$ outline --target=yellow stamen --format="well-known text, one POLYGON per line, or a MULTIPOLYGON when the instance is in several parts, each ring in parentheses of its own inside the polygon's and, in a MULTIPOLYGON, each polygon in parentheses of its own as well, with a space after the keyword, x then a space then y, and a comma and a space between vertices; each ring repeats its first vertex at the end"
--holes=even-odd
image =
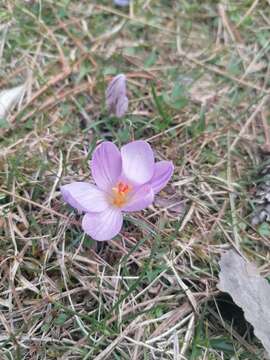
POLYGON ((121 207, 126 203, 128 199, 128 195, 132 189, 132 187, 126 183, 120 182, 116 185, 117 186, 112 188, 113 194, 113 205, 118 206, 116 207, 121 207))

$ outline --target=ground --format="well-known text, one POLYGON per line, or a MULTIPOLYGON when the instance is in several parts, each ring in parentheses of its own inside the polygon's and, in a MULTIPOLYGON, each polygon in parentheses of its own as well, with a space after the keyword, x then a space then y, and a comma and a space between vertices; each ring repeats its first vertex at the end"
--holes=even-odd
POLYGON ((221 294, 217 287, 220 255, 229 248, 237 249, 258 266, 265 277, 269 276, 269 224, 251 226, 251 214, 254 209, 253 196, 257 179, 256 174, 261 165, 261 153, 269 150, 269 86, 270 10, 269 1, 134 0, 130 7, 116 7, 112 1, 44 0, 2 0, 0 16, 0 88, 5 89, 26 83, 26 95, 0 124, 0 359, 101 359, 123 360, 170 359, 174 360, 263 359, 263 348, 244 319, 241 310, 235 306, 228 295, 221 294), (80 224, 82 217, 62 201, 59 186, 77 180, 91 180, 88 162, 97 143, 107 139, 120 146, 134 139, 146 139, 153 147, 157 160, 172 160, 175 166, 174 177, 148 210, 126 216, 122 233, 110 242, 97 243, 83 233, 80 224), (105 88, 113 76, 119 73, 126 74, 128 81, 129 113, 120 120, 108 114, 105 104, 105 88))

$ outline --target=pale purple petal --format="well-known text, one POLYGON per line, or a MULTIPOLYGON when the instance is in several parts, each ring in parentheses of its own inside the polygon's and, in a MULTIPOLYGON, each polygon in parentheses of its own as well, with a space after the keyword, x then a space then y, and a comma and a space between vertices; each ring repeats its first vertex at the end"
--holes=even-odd
POLYGON ((130 1, 131 0, 113 0, 115 5, 121 6, 125 6, 129 5, 130 1))
POLYGON ((156 163, 155 163, 153 176, 149 183, 153 190, 155 194, 159 192, 162 188, 164 188, 172 176, 174 169, 173 163, 170 161, 161 161, 156 163))
POLYGON ((119 99, 116 105, 115 113, 117 117, 122 117, 127 112, 128 108, 128 98, 125 96, 124 96, 120 98, 119 99))
POLYGON ((122 226, 123 220, 123 216, 120 210, 116 208, 110 207, 103 212, 97 213, 88 213, 84 215, 82 222, 82 226, 83 230, 95 240, 100 241, 105 241, 110 240, 120 232, 122 226))
POLYGON ((139 140, 130 143, 122 147, 121 150, 122 160, 123 176, 130 181, 136 184, 140 185, 144 184, 149 181, 152 177, 154 172, 154 157, 153 152, 149 144, 145 141, 139 140))
POLYGON ((118 96, 115 95, 119 94, 123 94, 126 93, 126 76, 123 74, 119 74, 113 78, 108 85, 107 89, 106 90, 106 99, 110 100, 111 98, 114 99, 118 96))
POLYGON ((90 166, 91 166, 92 175, 98 187, 105 191, 110 191, 117 181, 121 173, 122 169, 122 163, 120 151, 118 149, 113 143, 109 142, 104 142, 99 145, 96 149, 93 154, 92 161, 90 166))
POLYGON ((106 91, 106 104, 110 112, 114 113, 117 117, 122 117, 128 109, 128 103, 126 87, 126 77, 124 74, 120 74, 115 77, 112 80, 109 84, 106 91))
POLYGON ((89 183, 83 182, 75 182, 62 186, 60 189, 63 197, 66 202, 77 210, 87 212, 101 212, 108 208, 109 205, 106 193, 99 189, 95 186, 89 183))
POLYGON ((138 211, 142 210, 152 204, 154 199, 154 193, 152 189, 149 185, 144 185, 140 187, 131 195, 131 196, 128 202, 122 209, 124 211, 130 212, 131 211, 138 211))

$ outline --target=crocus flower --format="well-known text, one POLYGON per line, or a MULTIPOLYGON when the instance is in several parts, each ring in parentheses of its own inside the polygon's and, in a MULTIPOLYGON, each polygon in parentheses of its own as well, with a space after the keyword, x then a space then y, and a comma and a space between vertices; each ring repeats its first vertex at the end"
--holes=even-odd
POLYGON ((118 6, 128 6, 130 2, 130 0, 113 0, 114 4, 118 6))
POLYGON ((79 211, 85 213, 82 222, 82 227, 84 231, 94 239, 98 241, 103 241, 110 240, 120 232, 123 221, 123 213, 128 212, 139 211, 151 205, 154 199, 154 195, 160 191, 167 183, 171 177, 173 172, 173 164, 169 161, 160 161, 155 163, 153 152, 149 144, 145 141, 139 140, 124 145, 120 150, 111 142, 102 142, 95 150, 90 164, 92 175, 96 185, 86 182, 75 182, 61 187, 61 192, 65 201, 79 211))
POLYGON ((112 80, 109 84, 106 90, 106 103, 109 110, 111 112, 117 116, 117 117, 121 117, 125 114, 128 109, 128 99, 126 93, 126 77, 124 74, 120 74, 115 77, 112 80))

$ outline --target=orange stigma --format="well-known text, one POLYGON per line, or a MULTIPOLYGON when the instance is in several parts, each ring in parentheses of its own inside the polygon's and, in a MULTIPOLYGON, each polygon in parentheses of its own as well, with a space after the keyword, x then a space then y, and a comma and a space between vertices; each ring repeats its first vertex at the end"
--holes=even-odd
POLYGON ((133 188, 129 185, 125 183, 121 182, 119 182, 116 186, 112 188, 113 194, 113 205, 114 205, 118 207, 122 207, 127 202, 128 198, 128 194, 132 189, 133 188))

